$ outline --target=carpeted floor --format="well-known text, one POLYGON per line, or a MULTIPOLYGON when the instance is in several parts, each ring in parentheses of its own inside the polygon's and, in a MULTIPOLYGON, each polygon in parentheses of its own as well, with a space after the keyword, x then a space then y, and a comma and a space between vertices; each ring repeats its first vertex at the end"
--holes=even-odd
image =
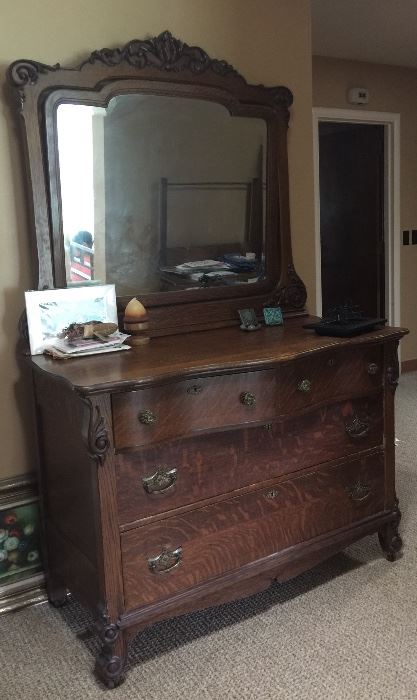
POLYGON ((339 555, 285 585, 275 585, 265 592, 242 601, 156 625, 138 637, 131 651, 128 676, 124 684, 113 691, 103 690, 91 676, 97 644, 86 632, 90 620, 74 602, 59 612, 46 604, 0 617, 0 700, 95 700, 106 696, 115 700, 214 700, 226 698, 230 700, 315 700, 319 699, 368 700, 417 699, 417 471, 415 462, 417 450, 417 373, 402 376, 397 396, 397 489, 403 514, 401 531, 404 539, 404 555, 392 565, 381 556, 376 536, 366 538, 339 555))

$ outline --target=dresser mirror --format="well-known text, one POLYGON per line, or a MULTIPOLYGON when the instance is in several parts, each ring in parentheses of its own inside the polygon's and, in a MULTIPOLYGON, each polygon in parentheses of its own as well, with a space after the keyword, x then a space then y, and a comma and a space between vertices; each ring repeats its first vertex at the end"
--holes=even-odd
POLYGON ((134 93, 114 96, 105 107, 68 103, 60 103, 57 110, 58 161, 62 225, 61 232, 65 254, 65 280, 67 285, 83 284, 87 282, 114 283, 118 296, 160 292, 254 283, 265 279, 264 220, 266 125, 264 120, 251 117, 232 117, 226 107, 218 103, 186 98, 134 93))
POLYGON ((22 120, 40 289, 100 283, 115 283, 120 310, 132 296, 138 296, 149 310, 154 334, 238 323, 238 308, 253 307, 259 315, 264 305, 280 305, 288 316, 304 313, 305 289, 292 264, 288 195, 287 131, 292 94, 287 88, 249 85, 228 63, 210 58, 202 49, 188 46, 165 32, 154 39, 131 42, 121 49, 103 49, 92 53, 77 69, 67 69, 26 60, 13 63, 7 72, 22 120))

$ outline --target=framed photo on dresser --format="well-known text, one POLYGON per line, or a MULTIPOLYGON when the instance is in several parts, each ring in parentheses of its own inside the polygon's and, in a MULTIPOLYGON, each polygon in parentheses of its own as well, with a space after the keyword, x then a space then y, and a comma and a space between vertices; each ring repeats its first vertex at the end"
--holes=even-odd
POLYGON ((25 296, 30 346, 31 355, 42 354, 46 346, 50 345, 55 339, 59 338, 62 331, 72 323, 85 323, 93 321, 117 323, 117 313, 115 285, 94 285, 73 288, 33 291, 26 291, 25 296))

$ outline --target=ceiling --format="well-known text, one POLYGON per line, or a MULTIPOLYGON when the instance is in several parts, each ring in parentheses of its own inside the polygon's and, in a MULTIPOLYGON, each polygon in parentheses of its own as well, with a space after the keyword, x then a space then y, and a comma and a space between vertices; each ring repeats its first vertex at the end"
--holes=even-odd
POLYGON ((313 54, 331 57, 412 67, 417 68, 417 0, 311 0, 312 16, 312 42, 313 54))

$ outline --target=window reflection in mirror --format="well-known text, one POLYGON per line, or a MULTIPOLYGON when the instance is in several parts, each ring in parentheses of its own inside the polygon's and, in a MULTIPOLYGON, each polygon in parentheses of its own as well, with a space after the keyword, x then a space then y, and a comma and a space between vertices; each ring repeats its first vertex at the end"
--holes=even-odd
POLYGON ((199 288, 208 286, 248 284, 265 277, 264 249, 266 124, 262 119, 231 116, 225 106, 201 100, 141 94, 129 94, 113 97, 106 108, 84 105, 60 104, 57 113, 58 142, 62 208, 62 224, 66 255, 67 284, 114 283, 118 295, 199 288))

